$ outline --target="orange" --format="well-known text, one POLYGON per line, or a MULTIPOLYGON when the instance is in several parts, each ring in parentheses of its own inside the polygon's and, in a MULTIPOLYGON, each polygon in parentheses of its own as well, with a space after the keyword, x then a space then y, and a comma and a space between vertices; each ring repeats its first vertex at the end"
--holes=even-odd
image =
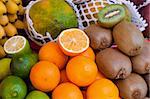
POLYGON ((89 39, 85 32, 79 29, 73 28, 71 29, 69 29, 62 31, 60 35, 59 36, 58 40, 60 47, 65 54, 69 56, 75 56, 85 51, 89 46, 89 39))
POLYGON ((45 60, 53 63, 57 65, 59 68, 60 69, 64 68, 65 64, 66 65, 68 58, 68 56, 67 56, 62 52, 57 43, 53 42, 49 42, 46 44, 40 49, 39 54, 39 60, 45 60))
POLYGON ((87 92, 87 99, 118 99, 119 95, 119 91, 117 87, 111 80, 105 79, 99 79, 101 80, 97 80, 88 87, 87 92))
POLYGON ((60 80, 60 73, 58 67, 54 64, 47 61, 41 61, 37 63, 32 67, 30 74, 30 79, 32 84, 35 88, 44 92, 48 92, 53 90, 58 84, 60 80))
POLYGON ((90 59, 83 56, 77 56, 73 58, 68 62, 68 63, 66 67, 66 71, 68 79, 72 82, 81 87, 87 86, 89 85, 95 80, 97 73, 98 70, 96 65, 94 61, 90 59))
POLYGON ((98 72, 96 77, 96 81, 97 80, 105 78, 103 74, 99 71, 98 72))
POLYGON ((87 99, 86 96, 86 92, 87 91, 83 90, 82 89, 83 99, 87 99))
POLYGON ((69 80, 67 76, 66 71, 65 69, 64 69, 60 71, 60 83, 69 82, 69 80))
POLYGON ((75 85, 71 83, 67 82, 65 83, 63 83, 57 86, 52 93, 52 99, 83 99, 83 97, 82 93, 79 88, 75 85))
POLYGON ((84 56, 93 60, 94 62, 95 60, 95 54, 91 47, 88 47, 88 49, 82 53, 78 55, 81 56, 79 55, 84 56))

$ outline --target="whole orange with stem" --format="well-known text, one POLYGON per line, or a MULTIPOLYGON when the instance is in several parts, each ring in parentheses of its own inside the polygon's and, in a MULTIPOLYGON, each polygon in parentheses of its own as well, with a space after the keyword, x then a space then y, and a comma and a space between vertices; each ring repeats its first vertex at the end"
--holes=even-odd
POLYGON ((64 69, 60 71, 60 83, 69 82, 69 80, 67 76, 66 71, 65 69, 64 69))
POLYGON ((56 64, 59 68, 60 69, 64 68, 68 60, 68 56, 65 55, 61 50, 56 42, 49 42, 47 43, 43 46, 41 48, 39 52, 39 60, 45 60, 53 63, 56 64))
POLYGON ((31 70, 30 75, 30 80, 32 84, 35 88, 44 92, 48 92, 53 90, 58 84, 60 80, 60 72, 58 68, 55 64, 51 63, 48 61, 40 61, 34 65, 31 70))
POLYGON ((90 47, 88 47, 88 49, 82 53, 77 56, 84 56, 93 60, 94 62, 95 60, 95 54, 92 48, 90 47))
POLYGON ((98 70, 95 62, 92 60, 83 56, 77 56, 73 58, 68 62, 68 63, 66 67, 66 71, 68 79, 75 84, 81 87, 84 87, 89 85, 95 80, 98 70))
POLYGON ((111 80, 105 79, 99 79, 101 80, 97 80, 90 85, 87 90, 87 99, 118 99, 119 95, 119 91, 117 87, 111 80))
POLYGON ((67 82, 66 83, 62 83, 56 87, 52 93, 52 99, 83 99, 83 97, 82 93, 79 88, 75 85, 71 83, 67 82))

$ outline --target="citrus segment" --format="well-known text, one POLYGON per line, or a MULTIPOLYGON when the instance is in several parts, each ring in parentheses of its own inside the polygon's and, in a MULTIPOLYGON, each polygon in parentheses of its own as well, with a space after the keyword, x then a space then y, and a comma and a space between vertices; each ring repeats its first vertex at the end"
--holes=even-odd
POLYGON ((66 55, 70 56, 74 56, 85 51, 89 46, 89 39, 87 35, 86 36, 85 32, 79 29, 78 29, 72 28, 74 29, 69 29, 62 31, 60 35, 59 36, 59 44, 62 50, 66 55))
POLYGON ((12 37, 5 42, 4 47, 5 52, 9 54, 17 54, 17 53, 21 54, 22 52, 22 54, 25 53, 30 52, 31 51, 30 46, 28 42, 25 37, 21 36, 14 36, 12 37))

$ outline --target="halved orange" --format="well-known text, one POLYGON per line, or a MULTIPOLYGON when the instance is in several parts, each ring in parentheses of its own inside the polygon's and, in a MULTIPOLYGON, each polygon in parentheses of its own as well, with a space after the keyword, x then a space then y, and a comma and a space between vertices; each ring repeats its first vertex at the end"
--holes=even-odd
POLYGON ((62 31, 60 35, 59 36, 58 40, 60 47, 64 53, 65 54, 69 56, 75 56, 85 51, 89 46, 89 39, 85 32, 79 29, 73 28, 71 29, 69 29, 62 31))

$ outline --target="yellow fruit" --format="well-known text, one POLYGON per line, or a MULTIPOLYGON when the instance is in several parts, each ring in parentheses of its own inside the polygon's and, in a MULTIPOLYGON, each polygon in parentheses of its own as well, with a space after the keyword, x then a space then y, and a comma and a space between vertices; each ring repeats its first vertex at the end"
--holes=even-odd
POLYGON ((1 39, 0 40, 0 45, 2 45, 3 46, 8 39, 6 36, 5 38, 1 39))
POLYGON ((6 3, 7 12, 10 14, 16 14, 19 10, 19 8, 17 4, 11 0, 7 0, 9 1, 6 3))
POLYGON ((22 5, 17 6, 19 7, 19 10, 18 15, 24 15, 25 11, 25 10, 22 5))
POLYGON ((2 1, 0 1, 0 16, 7 12, 7 11, 6 7, 2 1))
POLYGON ((24 29, 25 27, 24 23, 20 20, 18 20, 14 23, 12 24, 18 29, 24 29))
POLYGON ((22 5, 22 0, 11 0, 14 2, 18 5, 22 5))
POLYGON ((17 31, 16 27, 10 23, 8 23, 8 25, 4 27, 5 33, 6 31, 7 36, 13 36, 17 34, 18 34, 17 31))
POLYGON ((6 35, 3 27, 0 25, 0 39, 1 39, 6 35))
POLYGON ((3 15, 1 16, 0 17, 0 24, 3 26, 7 25, 9 21, 7 15, 3 15))
POLYGON ((6 56, 6 54, 3 47, 0 45, 0 58, 2 58, 6 56))
POLYGON ((9 22, 13 22, 12 23, 16 21, 18 18, 17 14, 8 14, 8 16, 9 22))
POLYGON ((8 0, 0 0, 1 1, 4 3, 8 2, 8 0))

